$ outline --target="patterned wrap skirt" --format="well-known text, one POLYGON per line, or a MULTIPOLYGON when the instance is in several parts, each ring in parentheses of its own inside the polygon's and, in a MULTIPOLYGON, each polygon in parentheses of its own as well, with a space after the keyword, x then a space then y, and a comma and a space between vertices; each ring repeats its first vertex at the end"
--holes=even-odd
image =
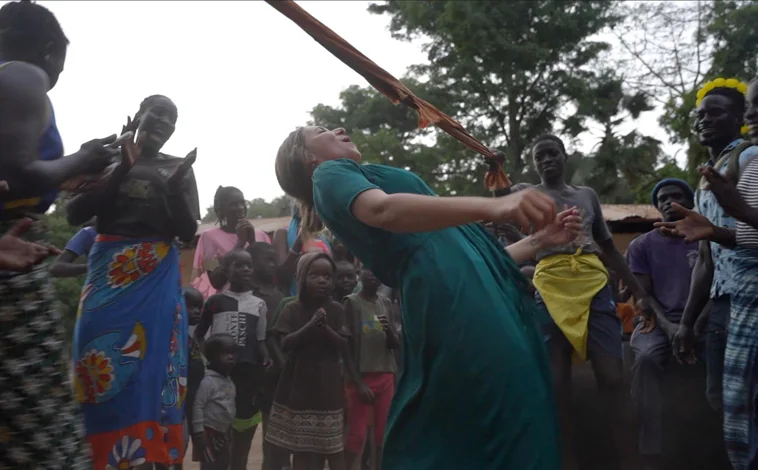
POLYGON ((735 470, 758 469, 758 250, 737 247, 733 261, 733 273, 736 289, 731 298, 731 307, 723 376, 724 425, 724 439, 731 463, 735 470))
MULTIPOLYGON (((0 324, 2 331, 0 338, 0 469, 90 469, 89 455, 84 439, 83 424, 71 392, 69 360, 65 351, 64 321, 55 304, 54 290, 46 264, 40 264, 27 274, 0 271, 0 324)), ((41 223, 36 223, 24 237, 31 241, 44 241, 45 234, 41 223)), ((5 233, 14 222, 4 220, 0 225, 0 233, 5 233)))
POLYGON ((90 252, 88 275, 82 293, 74 338, 75 393, 84 413, 87 437, 92 449, 94 468, 109 469, 127 468, 146 463, 158 463, 168 466, 181 463, 184 453, 183 411, 186 388, 188 349, 187 335, 188 323, 180 279, 179 249, 170 242, 152 239, 125 239, 100 235, 90 252))

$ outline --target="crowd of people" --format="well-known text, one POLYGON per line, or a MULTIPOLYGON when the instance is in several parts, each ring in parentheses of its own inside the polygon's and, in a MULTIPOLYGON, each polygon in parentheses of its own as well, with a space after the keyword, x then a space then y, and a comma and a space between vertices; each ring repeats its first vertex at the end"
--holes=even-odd
MULTIPOLYGON (((179 159, 161 151, 177 125, 178 108, 166 95, 147 96, 117 136, 91 140, 66 158, 48 95, 63 69, 68 41, 55 17, 45 7, 23 0, 0 7, 0 253, 0 315, 4 328, 0 344, 0 468, 69 469, 181 469, 191 442, 192 459, 208 470, 246 468, 257 427, 263 427, 263 470, 352 470, 357 467, 398 470, 491 469, 552 470, 578 468, 572 437, 571 364, 591 362, 605 415, 616 424, 630 394, 638 420, 638 452, 646 469, 662 468, 664 437, 662 381, 672 357, 686 364, 705 362, 708 376, 704 394, 722 417, 724 444, 734 470, 758 469, 758 425, 755 416, 758 357, 757 286, 758 251, 758 83, 717 78, 698 91, 694 128, 710 157, 696 191, 680 179, 662 179, 652 191, 651 202, 662 215, 655 229, 635 239, 623 255, 615 246, 594 190, 566 182, 567 149, 559 136, 542 135, 529 147, 540 184, 518 184, 504 197, 439 197, 412 171, 361 163, 360 151, 343 129, 301 127, 286 137, 276 156, 275 171, 281 189, 295 201, 291 225, 268 236, 248 221, 245 196, 238 188, 219 186, 212 205, 219 226, 198 236, 190 286, 181 285, 178 242, 194 241, 200 213, 193 166, 196 150, 179 159), (86 274, 70 354, 50 278, 86 274), (82 228, 61 251, 47 244, 41 216, 66 191, 68 223, 82 228), (620 302, 632 296, 636 311, 630 343, 633 355, 631 391, 624 386, 620 302)), ((620 461, 629 447, 618 425, 609 427, 620 461)))

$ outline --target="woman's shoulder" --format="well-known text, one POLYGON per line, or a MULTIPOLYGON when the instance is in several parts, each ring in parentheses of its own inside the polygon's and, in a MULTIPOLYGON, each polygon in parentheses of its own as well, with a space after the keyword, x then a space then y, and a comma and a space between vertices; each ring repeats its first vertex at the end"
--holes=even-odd
POLYGON ((368 163, 361 163, 348 159, 337 159, 325 162, 318 166, 314 172, 314 176, 318 174, 345 173, 361 173, 367 176, 376 175, 377 176, 390 173, 410 173, 405 170, 384 165, 368 163))

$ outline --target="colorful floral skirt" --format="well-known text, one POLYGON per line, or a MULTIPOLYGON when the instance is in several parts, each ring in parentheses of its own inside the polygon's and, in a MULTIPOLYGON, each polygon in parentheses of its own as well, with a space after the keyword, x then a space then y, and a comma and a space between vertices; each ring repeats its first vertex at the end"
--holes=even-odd
POLYGON ((82 293, 74 338, 75 393, 84 413, 87 438, 92 448, 94 468, 125 468, 147 463, 180 464, 184 455, 183 410, 186 388, 188 348, 187 337, 188 323, 180 280, 179 249, 166 241, 126 239, 99 235, 90 252, 88 275, 82 293))
MULTIPOLYGON (((55 306, 54 290, 46 264, 40 264, 27 274, 0 272, 0 326, 2 330, 0 337, 0 470, 21 469, 90 469, 89 455, 86 451, 83 426, 77 405, 71 394, 69 360, 65 351, 63 318, 55 306)), ((35 242, 44 239, 41 224, 36 224, 24 237, 35 242)), ((10 228, 11 222, 0 222, 0 233, 5 233, 10 228)))

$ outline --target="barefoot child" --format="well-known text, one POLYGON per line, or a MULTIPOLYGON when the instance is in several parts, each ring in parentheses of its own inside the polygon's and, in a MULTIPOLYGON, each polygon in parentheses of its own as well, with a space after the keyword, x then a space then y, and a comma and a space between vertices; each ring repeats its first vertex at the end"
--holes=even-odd
MULTIPOLYGON (((274 325, 273 316, 282 300, 283 296, 275 284, 275 273, 277 268, 275 248, 270 244, 263 242, 256 242, 249 245, 247 250, 253 260, 253 294, 263 300, 267 307, 267 325, 269 330, 274 325)), ((283 362, 280 346, 274 335, 267 332, 266 344, 273 361, 273 365, 265 370, 259 398, 257 396, 257 404, 261 414, 264 438, 267 430, 268 416, 283 362)), ((262 470, 280 470, 286 466, 286 456, 272 445, 264 440, 262 470)))
POLYGON ((349 378, 351 382, 348 387, 348 420, 349 428, 346 446, 346 462, 348 468, 352 468, 355 460, 363 450, 366 442, 368 427, 372 427, 375 453, 371 456, 375 462, 370 468, 381 468, 380 456, 388 413, 394 390, 394 382, 396 367, 394 352, 399 346, 399 339, 394 327, 394 321, 391 301, 377 292, 381 284, 371 271, 364 267, 361 271, 361 291, 346 297, 343 304, 347 324, 351 334, 351 352, 358 374, 349 378), (373 426, 370 420, 373 411, 373 426))
POLYGON ((234 337, 228 334, 214 334, 205 344, 205 355, 209 361, 208 368, 196 394, 193 409, 192 427, 193 437, 193 460, 201 462, 201 470, 229 470, 230 461, 232 426, 235 415, 235 386, 229 375, 235 364, 236 346, 234 337))
POLYGON ((282 346, 288 357, 276 389, 266 436, 266 441, 294 453, 293 470, 322 470, 326 459, 331 470, 345 470, 343 447, 344 390, 340 358, 344 358, 347 366, 352 369, 352 361, 347 351, 347 332, 342 307, 330 298, 334 287, 335 264, 325 253, 308 253, 299 259, 297 273, 298 299, 288 304, 284 309, 273 330, 282 338, 282 346))
POLYGON ((262 384, 263 368, 269 364, 269 355, 265 344, 267 319, 267 311, 266 302, 252 294, 253 266, 251 255, 243 250, 238 249, 229 252, 222 258, 222 265, 229 284, 228 290, 210 297, 207 301, 200 321, 193 335, 196 341, 202 345, 205 335, 210 327, 212 334, 227 333, 232 335, 237 345, 237 354, 234 368, 230 374, 237 390, 236 409, 237 414, 234 424, 231 469, 244 468, 257 424, 258 411, 255 399, 262 384))
MULTIPOLYGON (((202 354, 202 350, 193 336, 193 333, 200 320, 204 302, 202 294, 196 289, 188 286, 184 291, 185 303, 187 307, 189 325, 188 329, 190 358, 188 364, 187 387, 187 393, 185 405, 185 419, 190 426, 192 421, 192 406, 195 395, 205 374, 205 360, 202 354)), ((184 427, 188 430, 189 426, 184 427)))

